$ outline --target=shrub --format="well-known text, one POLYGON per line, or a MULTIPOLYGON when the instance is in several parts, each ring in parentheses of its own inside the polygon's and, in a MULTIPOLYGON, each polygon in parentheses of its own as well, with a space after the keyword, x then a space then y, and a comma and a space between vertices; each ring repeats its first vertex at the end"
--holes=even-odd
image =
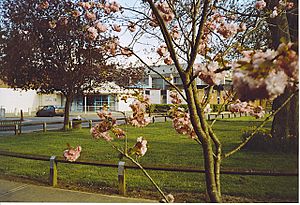
MULTIPOLYGON (((296 137, 280 138, 282 139, 273 138, 270 132, 270 129, 261 129, 261 130, 257 132, 251 140, 246 144, 244 148, 249 150, 258 151, 273 151, 290 152, 297 153, 298 151, 298 138, 296 137)), ((242 136, 242 140, 244 140, 254 131, 255 127, 252 127, 245 130, 242 136)))
POLYGON ((223 108, 220 110, 223 112, 223 111, 227 111, 227 106, 225 105, 224 104, 223 107, 222 106, 222 105, 223 104, 211 104, 210 106, 212 110, 212 112, 218 112, 219 111, 221 107, 223 108))
MULTIPOLYGON (((171 108, 172 104, 151 104, 149 108, 147 108, 147 112, 151 111, 149 112, 151 113, 167 113, 171 108)), ((187 104, 181 104, 180 107, 182 107, 186 109, 187 111, 188 107, 187 104)))
MULTIPOLYGON (((271 150, 272 148, 272 139, 271 141, 272 136, 270 134, 270 130, 266 129, 262 129, 258 131, 250 141, 246 144, 244 148, 249 150, 258 151, 271 150)), ((242 137, 242 140, 244 140, 251 135, 252 132, 254 131, 255 127, 251 127, 244 130, 242 137)))

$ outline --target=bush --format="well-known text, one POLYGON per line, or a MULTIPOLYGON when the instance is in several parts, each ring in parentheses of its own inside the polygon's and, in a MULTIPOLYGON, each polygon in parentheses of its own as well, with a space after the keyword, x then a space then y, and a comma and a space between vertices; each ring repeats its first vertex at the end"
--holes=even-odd
POLYGON ((212 110, 212 112, 218 112, 220 109, 222 107, 221 112, 226 111, 228 110, 226 108, 228 107, 226 105, 223 105, 223 108, 222 105, 223 104, 211 104, 210 106, 212 110))
MULTIPOLYGON (((261 130, 257 132, 251 140, 246 144, 244 148, 249 150, 258 151, 273 151, 290 152, 297 153, 298 149, 298 138, 296 137, 292 137, 279 139, 273 138, 270 132, 270 129, 261 129, 261 130)), ((252 127, 245 130, 242 136, 242 140, 244 140, 254 131, 255 127, 252 127)))
MULTIPOLYGON (((270 130, 265 129, 261 129, 261 130, 257 132, 251 140, 246 144, 244 148, 249 150, 258 151, 271 150, 272 148, 272 137, 270 134, 270 130)), ((243 131, 242 139, 243 141, 248 137, 250 136, 253 131, 254 131, 255 127, 251 127, 243 131)))
MULTIPOLYGON (((171 109, 172 105, 173 104, 151 104, 149 108, 147 108, 147 112, 151 111, 149 112, 151 113, 166 113, 171 109)), ((187 111, 188 107, 187 104, 181 104, 180 107, 182 107, 186 109, 187 111)))

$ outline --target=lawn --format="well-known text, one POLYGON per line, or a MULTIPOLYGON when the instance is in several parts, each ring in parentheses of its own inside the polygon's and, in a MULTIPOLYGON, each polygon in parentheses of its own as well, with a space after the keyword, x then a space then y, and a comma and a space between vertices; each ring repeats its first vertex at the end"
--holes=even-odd
MULTIPOLYGON (((10 136, 0 137, 0 150, 29 154, 61 156, 67 142, 74 146, 81 145, 83 150, 79 160, 118 163, 118 153, 112 149, 106 141, 92 139, 87 128, 75 131, 22 134, 21 136, 10 136)), ((139 161, 144 165, 182 167, 203 168, 203 160, 202 151, 199 145, 185 136, 177 134, 171 126, 171 122, 161 123, 156 122, 144 128, 134 128, 130 126, 122 126, 128 134, 129 146, 134 145, 137 137, 142 136, 148 140, 148 152, 139 161)), ((222 192, 226 202, 255 202, 262 201, 267 202, 298 201, 298 177, 287 177, 222 175, 222 192)), ((59 187, 64 187, 104 193, 117 193, 117 168, 102 168, 90 166, 71 164, 58 164, 59 187)), ((267 152, 258 152, 243 150, 222 162, 222 169, 241 169, 287 171, 298 171, 298 156, 294 154, 267 152)), ((171 193, 175 196, 176 202, 203 202, 205 198, 205 179, 203 174, 154 171, 149 171, 150 175, 154 178, 166 193, 171 193)), ((49 163, 0 156, 0 177, 26 179, 44 184, 48 182, 49 163)), ((260 123, 252 118, 245 117, 238 120, 218 120, 214 126, 215 130, 223 144, 225 152, 236 146, 241 140, 242 129, 260 123)), ((159 196, 152 185, 140 170, 127 170, 127 181, 128 195, 133 196, 157 199, 159 196)), ((124 142, 116 139, 114 143, 121 145, 124 142)), ((271 121, 265 126, 270 127, 271 121)))

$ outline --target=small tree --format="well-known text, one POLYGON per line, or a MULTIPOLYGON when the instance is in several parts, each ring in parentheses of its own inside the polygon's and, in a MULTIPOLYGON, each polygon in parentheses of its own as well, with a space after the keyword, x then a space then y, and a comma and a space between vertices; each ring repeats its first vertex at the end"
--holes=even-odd
POLYGON ((107 59, 112 56, 117 55, 116 48, 117 39, 107 32, 113 29, 103 24, 119 12, 120 7, 116 4, 109 4, 107 8, 103 7, 101 3, 91 3, 55 0, 50 2, 37 0, 9 0, 4 2, 2 6, 4 30, 5 33, 1 43, 3 49, 0 72, 4 81, 13 87, 25 89, 36 89, 44 93, 48 93, 56 91, 60 92, 66 97, 65 107, 64 128, 68 128, 70 106, 75 95, 81 94, 84 90, 88 90, 96 86, 100 83, 108 81, 114 81, 124 86, 132 83, 139 78, 142 70, 138 70, 130 68, 120 68, 107 59), (130 75, 135 76, 130 83, 127 77, 130 75))

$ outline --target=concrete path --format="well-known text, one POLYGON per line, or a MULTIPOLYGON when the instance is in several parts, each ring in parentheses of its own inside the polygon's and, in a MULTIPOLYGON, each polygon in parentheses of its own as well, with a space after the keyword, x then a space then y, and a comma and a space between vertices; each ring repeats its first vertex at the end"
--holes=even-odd
POLYGON ((116 196, 112 196, 100 194, 83 192, 79 191, 75 191, 62 189, 43 186, 40 186, 5 180, 0 179, 0 202, 79 202, 108 203, 155 203, 158 201, 149 200, 145 199, 129 198, 116 196))

